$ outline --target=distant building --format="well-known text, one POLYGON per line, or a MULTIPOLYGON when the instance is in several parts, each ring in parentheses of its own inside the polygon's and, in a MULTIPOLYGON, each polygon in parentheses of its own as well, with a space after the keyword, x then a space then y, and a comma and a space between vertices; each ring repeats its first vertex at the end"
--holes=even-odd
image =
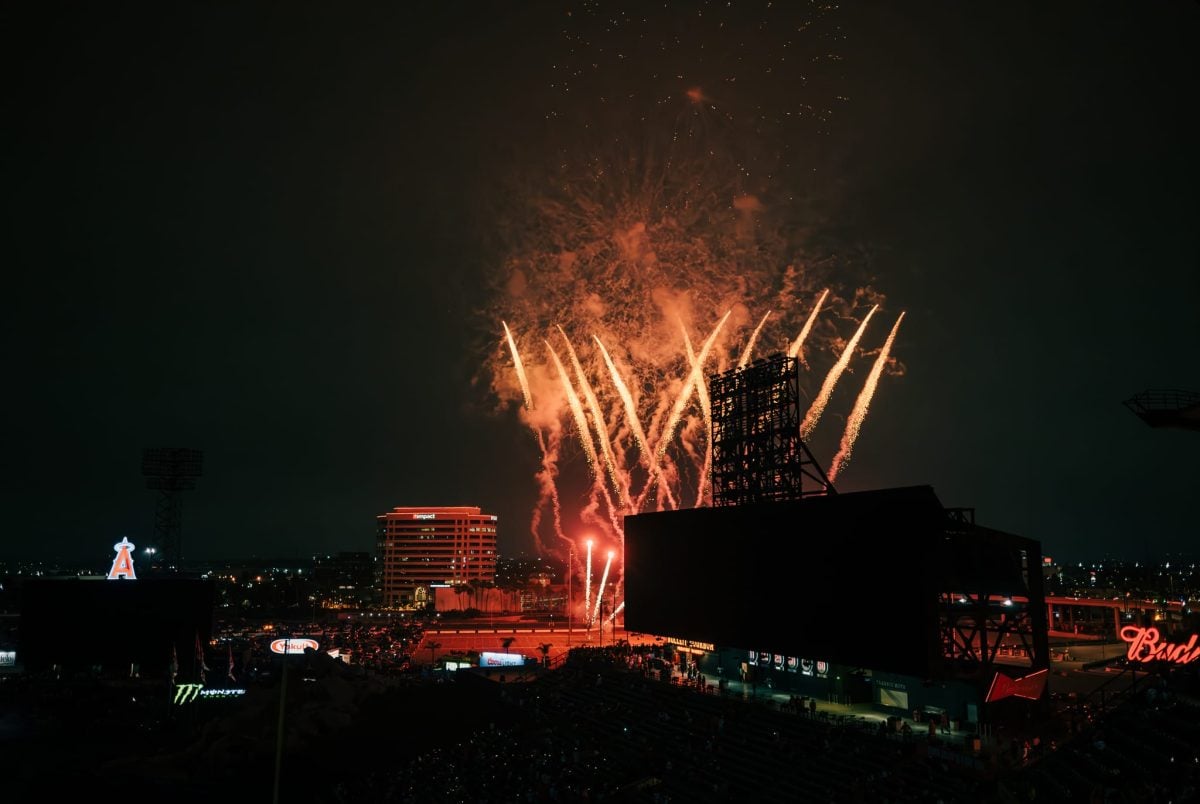
POLYGON ((372 602, 374 586, 375 559, 369 552, 340 552, 335 555, 314 556, 313 579, 315 595, 322 606, 328 608, 361 608, 372 602))
POLYGON ((442 586, 457 586, 469 583, 496 583, 496 516, 482 513, 480 507, 398 507, 377 517, 377 546, 381 569, 381 598, 384 606, 425 605, 432 601, 431 588, 442 586))

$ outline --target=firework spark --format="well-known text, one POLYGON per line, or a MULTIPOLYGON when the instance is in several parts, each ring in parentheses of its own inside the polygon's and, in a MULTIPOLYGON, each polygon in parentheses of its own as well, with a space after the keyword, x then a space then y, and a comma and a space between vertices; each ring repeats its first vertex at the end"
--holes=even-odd
POLYGON ((668 503, 673 507, 675 506, 674 498, 654 454, 650 449, 631 394, 603 343, 598 336, 593 336, 600 349, 611 376, 613 383, 623 403, 628 424, 636 440, 637 445, 651 475, 655 480, 668 503))
POLYGON ((524 398, 526 409, 533 409, 532 398, 528 381, 520 355, 516 345, 515 340, 505 321, 501 321, 510 348, 517 375, 524 398))
POLYGON ((609 616, 607 622, 612 623, 620 612, 624 609, 625 605, 624 601, 620 602, 609 616))
POLYGON ((768 310, 752 333, 740 358, 737 364, 737 368, 744 368, 749 361, 760 332, 771 314, 771 310, 768 310))
POLYGON ((603 571, 595 600, 594 609, 589 622, 593 623, 599 618, 602 601, 605 588, 613 561, 616 554, 614 550, 610 550, 607 555, 607 560, 603 571))
MULTIPOLYGON (((629 13, 586 4, 564 19, 556 40, 546 42, 548 91, 530 135, 514 145, 514 157, 482 166, 501 192, 481 195, 484 248, 493 256, 478 340, 495 345, 481 377, 504 405, 523 401, 520 420, 534 432, 541 455, 534 530, 550 531, 550 511, 556 508, 554 536, 583 524, 606 545, 623 548, 622 516, 707 502, 711 413, 704 377, 749 364, 754 355, 786 351, 816 368, 827 354, 832 363, 846 337, 841 326, 884 298, 861 281, 860 249, 821 228, 840 202, 837 175, 817 168, 837 141, 829 124, 842 102, 837 51, 845 30, 835 5, 775 4, 755 10, 721 4, 690 23, 688 36, 662 35, 677 30, 676 9, 656 6, 629 13), (495 321, 512 321, 524 335, 553 343, 542 364, 523 361, 513 332, 504 324, 506 347, 495 338, 495 321), (575 454, 587 459, 588 475, 571 460, 575 454), (712 333, 693 346, 686 333, 712 333)), ((820 377, 802 374, 807 393, 820 377)))
POLYGON ((802 439, 808 439, 823 413, 829 401, 835 386, 847 367, 853 355, 854 351, 878 305, 874 305, 864 318, 857 330, 845 347, 840 358, 827 375, 817 396, 807 412, 801 425, 801 435, 802 439))
POLYGON ((833 458, 828 476, 829 481, 833 482, 842 469, 850 460, 854 445, 859 436, 882 372, 888 361, 893 344, 905 314, 902 312, 897 319, 874 363, 847 421, 846 428, 841 440, 839 450, 833 458))
POLYGON ((829 289, 825 289, 821 294, 798 336, 788 349, 788 356, 799 359, 801 363, 807 367, 807 362, 804 357, 802 350, 803 345, 810 332, 823 304, 829 293, 829 289))
POLYGON ((590 383, 574 348, 560 325, 558 330, 566 344, 576 379, 583 392, 596 432, 597 438, 607 471, 619 504, 624 507, 628 498, 628 490, 618 471, 606 425, 598 399, 590 383))
POLYGON ((598 477, 598 458, 582 404, 560 359, 549 341, 544 342, 556 368, 572 414, 574 418, 578 435, 594 477, 598 477))
MULTIPOLYGON (((706 438, 705 443, 704 461, 698 477, 695 508, 704 505, 707 484, 712 456, 712 441, 706 438)), ((702 421, 706 433, 711 431, 711 404, 706 385, 702 380, 697 387, 700 402, 702 421)), ((685 331, 684 335, 687 358, 694 372, 702 370, 702 364, 693 349, 685 331)))
MULTIPOLYGON (((661 460, 673 438, 679 419, 695 388, 704 386, 703 366, 715 340, 731 314, 731 311, 725 313, 704 343, 698 356, 692 363, 692 367, 677 397, 665 424, 655 455, 661 460)), ((691 353, 690 341, 685 348, 691 353)), ((684 335, 686 340, 686 328, 684 328, 684 335)))

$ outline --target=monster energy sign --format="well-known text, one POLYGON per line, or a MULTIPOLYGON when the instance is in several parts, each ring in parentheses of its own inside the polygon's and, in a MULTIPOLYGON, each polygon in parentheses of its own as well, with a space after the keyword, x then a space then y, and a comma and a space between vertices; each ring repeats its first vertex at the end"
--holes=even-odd
POLYGON ((194 683, 176 684, 173 704, 178 705, 186 704, 201 698, 208 699, 218 699, 233 698, 243 696, 247 690, 243 688, 217 688, 205 689, 203 684, 194 683))

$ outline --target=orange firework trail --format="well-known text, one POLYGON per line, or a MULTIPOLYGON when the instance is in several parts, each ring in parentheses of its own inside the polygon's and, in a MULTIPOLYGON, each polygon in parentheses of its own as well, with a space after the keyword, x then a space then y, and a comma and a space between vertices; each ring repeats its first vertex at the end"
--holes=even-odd
POLYGON ((555 365, 568 401, 569 406, 575 421, 577 431, 591 470, 595 487, 603 496, 610 519, 610 523, 618 533, 622 531, 615 514, 616 510, 604 481, 596 451, 582 404, 559 357, 549 342, 544 341, 555 365))
MULTIPOLYGON (((706 438, 705 447, 705 456, 699 476, 695 507, 700 507, 703 503, 712 457, 712 445, 710 440, 706 438)), ((706 385, 701 381, 698 387, 703 425, 706 433, 711 431, 711 404, 706 385)), ((685 347, 688 360, 693 370, 702 365, 695 354, 685 328, 684 335, 685 347)))
POLYGON ((565 333, 559 325, 559 330, 567 347, 577 382, 582 390, 592 418, 603 459, 619 503, 623 506, 628 499, 628 492, 619 474, 608 435, 606 422, 602 414, 599 402, 576 353, 565 333))
POLYGON ((893 344, 905 314, 902 312, 893 326, 864 384, 849 418, 837 453, 834 457, 828 475, 828 480, 832 483, 841 470, 850 460, 854 445, 859 435, 881 375, 888 361, 893 344))
POLYGON ((600 615, 600 610, 606 583, 608 579, 615 554, 615 551, 610 550, 607 555, 607 559, 595 599, 594 610, 589 621, 590 623, 594 623, 600 615))
POLYGON ((798 336, 789 348, 787 356, 797 358, 807 367, 807 363, 802 352, 802 347, 812 328, 822 306, 829 293, 828 288, 822 293, 798 336))
POLYGON ((507 326, 506 322, 502 321, 502 325, 504 329, 514 362, 519 382, 524 396, 525 404, 527 409, 532 409, 532 398, 524 367, 511 332, 507 326))
MULTIPOLYGON (((737 364, 737 368, 744 368, 749 361, 755 344, 760 332, 771 314, 769 309, 759 323, 753 332, 737 364)), ((804 335, 808 334, 805 331, 804 335)))
POLYGON ((613 622, 619 613, 623 610, 625 606, 625 602, 623 601, 618 604, 611 614, 609 616, 607 622, 613 622))
POLYGON ((598 459, 586 418, 581 402, 559 357, 548 341, 544 341, 556 368, 568 401, 569 407, 574 418, 578 435, 594 477, 598 476, 598 459))
MULTIPOLYGON (((562 528, 560 503, 557 486, 557 458, 560 441, 557 427, 552 430, 549 448, 540 427, 534 427, 541 456, 541 468, 536 474, 539 483, 540 493, 531 518, 531 532, 540 552, 545 552, 540 536, 541 512, 544 504, 548 499, 552 505, 554 531, 559 539, 567 540, 562 528)), ((512 334, 506 323, 501 321, 510 348, 519 382, 521 386, 527 411, 533 411, 532 396, 523 364, 512 334)))
POLYGON ((662 490, 666 500, 672 507, 676 507, 674 497, 662 473, 654 454, 650 449, 631 394, 612 360, 608 351, 598 336, 593 337, 600 350, 625 409, 627 421, 649 470, 651 476, 662 490))
POLYGON ((874 305, 863 320, 855 333, 847 344, 840 358, 828 374, 816 398, 806 414, 801 426, 801 438, 808 439, 819 420, 831 396, 835 386, 851 360, 854 351, 878 305, 874 305))
MULTIPOLYGON (((656 456, 660 461, 674 435, 675 429, 694 388, 704 387, 703 366, 714 342, 730 315, 732 311, 727 311, 706 340, 701 349, 699 356, 692 363, 691 369, 671 410, 658 443, 656 456)), ((689 342, 686 349, 691 353, 691 347, 689 342)), ((685 342, 688 336, 684 328, 685 342)))

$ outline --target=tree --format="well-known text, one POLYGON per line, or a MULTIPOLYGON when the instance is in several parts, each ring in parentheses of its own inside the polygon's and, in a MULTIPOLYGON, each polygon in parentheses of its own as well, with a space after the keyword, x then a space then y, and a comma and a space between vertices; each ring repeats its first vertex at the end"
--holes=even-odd
POLYGON ((441 643, 435 641, 431 641, 427 643, 427 645, 431 652, 431 665, 434 664, 435 658, 435 652, 442 647, 441 643))
POLYGON ((508 653, 511 646, 515 640, 515 637, 509 637, 502 639, 503 649, 505 653, 508 653))
POLYGON ((547 667, 549 666, 549 660, 548 655, 553 643, 540 643, 538 648, 542 654, 543 660, 543 665, 547 667))

